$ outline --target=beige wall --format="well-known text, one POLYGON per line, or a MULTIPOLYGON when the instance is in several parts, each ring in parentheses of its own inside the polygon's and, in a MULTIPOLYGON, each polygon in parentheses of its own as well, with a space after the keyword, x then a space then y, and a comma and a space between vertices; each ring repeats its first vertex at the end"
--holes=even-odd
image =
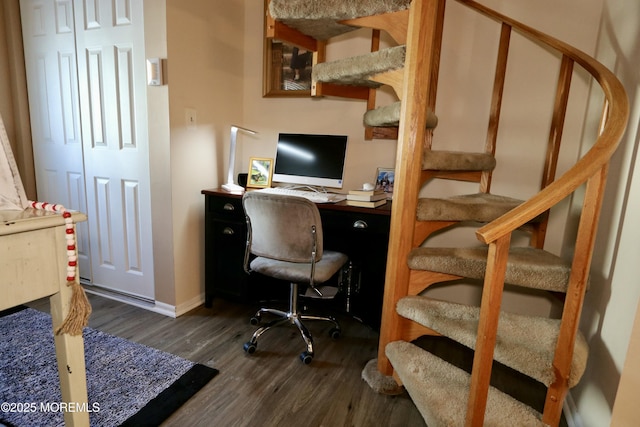
POLYGON ((638 402, 637 395, 640 388, 640 304, 637 311, 631 338, 619 385, 617 392, 611 420, 611 426, 617 427, 632 426, 638 423, 638 402))
MULTIPOLYGON (((12 142, 12 149, 15 150, 13 141, 15 138, 15 134, 13 131, 13 107, 10 96, 2 96, 0 99, 0 112, 4 121, 8 122, 5 125, 9 138, 12 142)), ((3 31, 0 31, 0 58, 8 58, 8 48, 7 31, 10 30, 6 27, 5 23, 8 18, 5 12, 5 3, 0 2, 0 24, 3 31)), ((11 83, 9 69, 9 61, 4 60, 0 62, 0 93, 9 94, 10 92, 11 83)))
POLYGON ((19 0, 2 0, 0 4, 0 109, 7 132, 27 196, 31 200, 37 199, 34 172, 29 115, 29 109, 27 99, 26 84, 19 9, 19 0))
POLYGON ((165 206, 172 210, 171 229, 160 230, 164 233, 171 233, 173 242, 172 248, 175 290, 171 301, 169 282, 166 289, 158 289, 164 303, 174 303, 178 308, 198 303, 204 292, 204 200, 200 190, 218 186, 223 175, 229 136, 230 125, 243 121, 243 107, 242 103, 244 59, 243 51, 245 2, 241 0, 224 1, 196 0, 167 0, 166 5, 167 49, 167 78, 169 90, 169 114, 170 136, 169 152, 171 181, 165 188, 165 206), (193 109, 196 113, 196 127, 186 128, 185 109, 193 109))
MULTIPOLYGON (((612 162, 592 267, 592 286, 585 302, 582 327, 590 345, 590 358, 585 377, 573 392, 580 414, 585 425, 595 427, 609 424, 619 382, 627 354, 627 349, 640 296, 640 286, 638 286, 640 250, 638 243, 640 236, 640 228, 638 221, 640 214, 640 185, 638 181, 637 151, 640 140, 640 75, 637 68, 640 61, 640 3, 634 0, 604 0, 597 42, 596 57, 616 73, 626 88, 631 108, 627 131, 621 145, 612 162)), ((624 375, 638 375, 639 365, 631 360, 624 375)), ((626 408, 634 413, 636 425, 640 412, 637 403, 634 408, 626 408)), ((624 426, 629 424, 619 423, 614 425, 624 426)))
MULTIPOLYGON (((175 307, 176 299, 174 274, 175 270, 173 251, 173 210, 170 203, 172 199, 170 191, 171 185, 170 133, 169 116, 169 87, 168 78, 163 86, 147 87, 147 97, 149 148, 149 160, 151 189, 153 249, 155 289, 155 300, 175 307)), ((145 53, 148 58, 152 57, 163 58, 165 69, 167 64, 167 30, 166 7, 165 2, 153 0, 145 0, 144 6, 145 16, 145 53)))

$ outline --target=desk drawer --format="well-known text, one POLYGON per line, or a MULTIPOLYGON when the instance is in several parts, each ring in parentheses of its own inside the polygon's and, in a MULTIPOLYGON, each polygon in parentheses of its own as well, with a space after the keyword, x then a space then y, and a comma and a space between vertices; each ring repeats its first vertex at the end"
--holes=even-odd
POLYGON ((388 235, 390 226, 390 217, 385 215, 369 214, 357 212, 333 211, 325 210, 321 210, 323 229, 328 231, 347 232, 382 234, 388 235))
POLYGON ((242 199, 239 198, 206 197, 206 214, 212 215, 216 218, 239 221, 244 221, 245 219, 242 204, 242 199))
POLYGON ((216 220, 208 220, 206 224, 207 245, 205 251, 205 272, 206 302, 209 307, 214 295, 237 300, 245 300, 248 296, 248 276, 243 269, 246 238, 246 228, 245 223, 216 220))

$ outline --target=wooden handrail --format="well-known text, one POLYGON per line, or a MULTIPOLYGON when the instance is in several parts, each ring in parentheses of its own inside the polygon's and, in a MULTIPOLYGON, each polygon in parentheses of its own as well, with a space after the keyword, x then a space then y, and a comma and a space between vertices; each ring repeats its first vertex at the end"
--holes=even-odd
POLYGON ((552 207, 573 192, 608 164, 609 160, 615 151, 625 131, 629 113, 628 100, 623 86, 614 74, 603 65, 585 53, 559 40, 485 7, 472 0, 456 0, 459 2, 503 24, 507 24, 524 36, 545 44, 582 67, 599 83, 608 106, 606 121, 601 133, 592 148, 571 168, 558 179, 516 208, 476 231, 477 239, 485 243, 493 242, 529 222, 552 207))
MULTIPOLYGON (((504 35, 507 27, 530 39, 543 44, 560 53, 562 57, 541 190, 527 201, 476 231, 479 240, 489 245, 478 332, 465 426, 483 425, 498 322, 496 318, 500 310, 508 252, 508 247, 511 235, 515 230, 543 214, 547 215, 551 208, 586 183, 586 187, 565 303, 553 363, 556 380, 548 387, 542 419, 544 424, 557 425, 561 415, 562 405, 568 389, 568 380, 571 369, 571 361, 592 258, 598 220, 603 198, 604 186, 609 163, 625 132, 629 113, 628 101, 623 86, 614 74, 596 60, 578 49, 509 18, 470 0, 457 0, 461 3, 497 21, 502 25, 504 35), (555 181, 556 160, 561 141, 573 70, 576 64, 586 70, 601 87, 605 99, 602 126, 593 146, 576 164, 555 181)), ((542 247, 541 236, 536 237, 536 247, 542 247)))

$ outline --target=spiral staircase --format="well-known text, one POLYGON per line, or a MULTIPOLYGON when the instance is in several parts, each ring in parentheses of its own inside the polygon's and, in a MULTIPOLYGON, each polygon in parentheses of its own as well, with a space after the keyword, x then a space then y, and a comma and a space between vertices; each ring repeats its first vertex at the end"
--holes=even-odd
POLYGON ((589 283, 589 270, 609 162, 623 134, 628 116, 627 97, 620 83, 612 73, 593 58, 560 41, 470 0, 376 0, 340 1, 266 0, 267 35, 314 51, 312 95, 362 99, 366 105, 364 115, 365 138, 397 139, 394 195, 378 358, 367 365, 362 376, 379 392, 389 392, 395 385, 404 386, 429 426, 532 425, 558 425, 567 391, 579 382, 586 366, 589 348, 578 328, 585 293, 589 283), (533 40, 560 57, 558 78, 539 192, 523 200, 492 193, 491 187, 498 146, 498 132, 509 57, 513 49, 510 43, 512 33, 533 40), (432 144, 437 123, 436 100, 446 4, 454 1, 494 21, 500 30, 490 112, 483 151, 474 153, 434 150, 432 144), (588 151, 561 176, 556 175, 572 78, 579 66, 601 92, 604 103, 601 128, 588 151), (551 208, 580 190, 582 205, 571 257, 545 251, 545 237, 551 208), (542 413, 490 385, 493 363, 499 362, 545 385, 547 391, 542 413), (560 318, 534 316, 500 310, 505 285, 528 288, 532 293, 550 293, 562 303, 560 318), (414 344, 423 335, 443 335, 473 350, 473 366, 469 373, 414 344), (371 51, 325 63, 327 39, 360 28, 372 29, 371 51), (431 286, 463 279, 474 280, 483 285, 479 307, 427 297, 424 291, 431 286), (481 244, 455 248, 434 247, 428 244, 431 235, 469 224, 480 224, 474 233, 481 244), (459 180, 478 184, 476 192, 445 198, 424 196, 425 183, 440 179, 459 180), (399 101, 378 108, 375 93, 382 86, 391 87, 399 101), (387 32, 396 45, 380 50, 380 32, 387 32), (514 233, 527 233, 527 244, 515 244, 514 233))

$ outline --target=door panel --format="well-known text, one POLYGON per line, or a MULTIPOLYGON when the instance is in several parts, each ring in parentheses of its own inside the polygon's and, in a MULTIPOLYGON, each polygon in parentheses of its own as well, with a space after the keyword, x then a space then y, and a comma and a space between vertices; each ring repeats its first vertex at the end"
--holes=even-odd
POLYGON ((69 208, 87 212, 88 221, 79 232, 84 262, 81 266, 82 277, 89 271, 91 284, 146 299, 154 299, 154 293, 149 178, 143 13, 142 2, 122 0, 21 0, 21 6, 34 144, 34 153, 39 199, 63 203, 69 208))
POLYGON ((82 14, 76 13, 78 72, 85 168, 88 193, 88 213, 95 220, 90 224, 93 248, 97 255, 92 258, 93 284, 143 298, 153 299, 154 293, 150 217, 151 219, 149 180, 144 41, 142 2, 118 1, 74 0, 76 11, 83 10, 82 14))
MULTIPOLYGON (((32 138, 38 197, 39 201, 63 204, 66 208, 87 212, 85 192, 82 145, 80 133, 78 94, 74 32, 73 9, 70 1, 46 2, 28 1, 22 0, 21 5, 23 35, 32 131, 32 138)), ((87 222, 78 224, 78 246, 81 278, 91 280, 89 234, 87 222)))

